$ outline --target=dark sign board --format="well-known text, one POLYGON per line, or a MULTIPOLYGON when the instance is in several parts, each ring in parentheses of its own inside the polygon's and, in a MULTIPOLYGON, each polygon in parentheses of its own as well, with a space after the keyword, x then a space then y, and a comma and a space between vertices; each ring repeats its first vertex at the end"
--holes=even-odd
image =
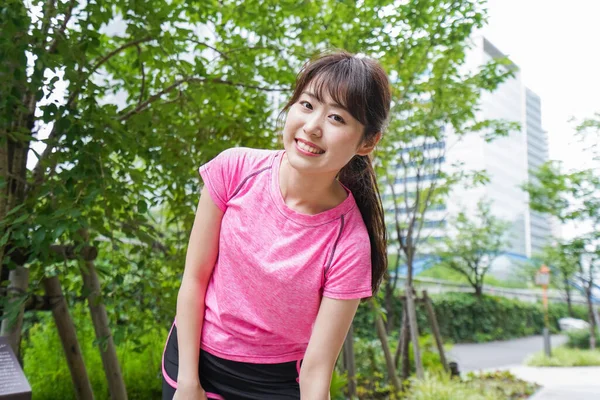
POLYGON ((0 337, 0 400, 31 400, 31 388, 25 376, 24 375, 20 365, 11 348, 6 337, 0 337))

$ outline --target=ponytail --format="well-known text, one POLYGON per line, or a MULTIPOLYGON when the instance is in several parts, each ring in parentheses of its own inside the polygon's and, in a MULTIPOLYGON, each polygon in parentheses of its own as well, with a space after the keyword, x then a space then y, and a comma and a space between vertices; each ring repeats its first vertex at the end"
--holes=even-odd
POLYGON ((363 156, 355 155, 347 165, 340 170, 338 177, 339 181, 351 191, 362 216, 368 232, 371 248, 372 280, 372 286, 373 296, 375 296, 387 270, 387 238, 384 213, 377 181, 372 162, 369 156, 363 156))

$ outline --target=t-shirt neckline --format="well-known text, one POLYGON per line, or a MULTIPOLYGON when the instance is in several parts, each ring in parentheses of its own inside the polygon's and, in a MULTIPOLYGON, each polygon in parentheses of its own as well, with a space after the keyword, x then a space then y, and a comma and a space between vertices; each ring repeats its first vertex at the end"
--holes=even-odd
POLYGON ((346 199, 336 207, 320 213, 312 215, 297 212, 286 205, 280 190, 279 173, 285 150, 281 150, 276 152, 272 162, 272 168, 270 169, 271 177, 271 186, 270 190, 271 196, 277 208, 285 217, 303 225, 315 226, 323 224, 339 218, 343 215, 347 213, 357 205, 351 192, 346 188, 348 195, 346 199))

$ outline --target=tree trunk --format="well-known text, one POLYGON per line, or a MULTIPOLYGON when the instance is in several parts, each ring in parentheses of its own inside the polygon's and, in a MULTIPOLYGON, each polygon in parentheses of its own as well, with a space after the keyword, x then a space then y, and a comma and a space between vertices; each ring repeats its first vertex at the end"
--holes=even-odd
POLYGON ((443 345, 443 343, 437 320, 431 299, 429 298, 426 290, 423 290, 423 298, 428 315, 431 328, 437 346, 440 359, 445 371, 448 372, 448 366, 443 345))
MULTIPOLYGON (((0 104, 0 180, 4 183, 0 189, 0 221, 4 220, 10 211, 24 203, 27 172, 26 164, 29 147, 29 139, 16 137, 12 134, 30 134, 34 124, 35 99, 34 94, 36 90, 31 90, 27 77, 27 61, 26 52, 30 45, 30 37, 19 30, 13 30, 5 40, 8 47, 0 60, 0 69, 4 78, 0 85, 0 93, 3 100, 0 104)), ((28 26, 30 21, 25 3, 13 0, 8 2, 0 16, 0 26, 4 26, 7 19, 12 19, 14 24, 17 20, 24 26, 28 26)), ((16 323, 11 325, 4 319, 0 331, 3 336, 8 336, 14 352, 18 357, 24 306, 21 304, 16 323)), ((27 269, 19 264, 9 275, 9 287, 19 291, 25 291, 28 286, 29 273, 27 269)), ((6 245, 12 241, 9 235, 4 245, 0 245, 0 277, 6 255, 6 245)), ((6 230, 6 224, 0 231, 0 237, 4 237, 6 230)))
POLYGON ((393 303, 394 289, 391 283, 388 278, 385 285, 385 303, 387 319, 386 324, 386 331, 389 335, 394 328, 394 305, 393 303))
POLYGON ((68 310, 67 304, 63 295, 60 283, 58 277, 53 277, 49 278, 45 278, 43 282, 46 294, 51 300, 52 313, 56 324, 70 372, 77 399, 84 400, 93 400, 94 396, 80 349, 76 334, 76 330, 68 310))
POLYGON ((482 283, 477 283, 475 286, 475 294, 477 298, 481 298, 483 293, 483 290, 482 283))
POLYGON ((401 318, 400 334, 396 351, 394 359, 394 364, 396 368, 399 368, 399 361, 401 357, 402 353, 402 349, 403 337, 405 334, 405 329, 404 328, 406 324, 405 320, 406 316, 406 311, 405 302, 403 302, 403 304, 401 318))
POLYGON ((386 362, 387 369, 390 381, 397 394, 401 389, 401 383, 398 378, 389 346, 387 338, 387 334, 385 330, 385 326, 382 318, 379 312, 372 301, 370 301, 371 305, 371 308, 375 315, 375 320, 377 332, 382 345, 383 350, 386 362))
POLYGON ((571 287, 569 283, 568 279, 564 279, 565 292, 567 301, 568 309, 569 316, 573 318, 574 317, 574 313, 572 305, 571 287))
POLYGON ((353 331, 353 325, 351 325, 345 340, 343 350, 344 364, 347 372, 348 386, 348 395, 349 399, 353 399, 357 398, 356 379, 356 369, 355 365, 353 331))
POLYGON ((112 336, 110 330, 106 310, 102 301, 100 285, 93 261, 88 261, 81 270, 84 286, 88 295, 88 303, 93 322, 97 340, 99 341, 100 351, 103 365, 108 384, 110 394, 112 400, 127 400, 127 394, 123 378, 117 356, 112 336))
POLYGON ((396 352, 395 365, 398 369, 399 360, 402 360, 401 372, 401 376, 403 383, 409 377, 410 373, 409 346, 410 338, 410 334, 407 310, 406 307, 406 302, 405 300, 403 307, 402 324, 398 347, 396 352))
POLYGON ((415 304, 413 296, 413 292, 412 287, 408 286, 406 288, 406 297, 407 311, 409 323, 411 340, 413 345, 413 354, 416 371, 417 379, 424 379, 424 373, 421 356, 419 344, 419 337, 417 321, 415 304))
MULTIPOLYGON (((1 336, 7 337, 15 355, 20 360, 20 353, 21 329, 23 324, 24 302, 21 302, 18 313, 15 320, 6 318, 2 320, 0 331, 1 336)), ((10 283, 7 292, 9 299, 9 304, 19 300, 22 294, 26 293, 29 281, 29 269, 22 266, 18 266, 14 270, 10 271, 9 278, 10 283)))
POLYGON ((593 282, 591 281, 587 283, 585 289, 586 297, 588 308, 588 315, 590 331, 590 349, 595 351, 596 347, 596 325, 594 315, 594 310, 592 300, 592 294, 593 282))
POLYGON ((403 367, 409 364, 408 341, 408 337, 410 336, 413 347, 413 355, 416 371, 417 379, 424 379, 424 374, 419 345, 419 336, 414 298, 413 281, 413 273, 414 247, 408 239, 407 248, 405 252, 406 256, 407 274, 405 284, 405 301, 408 326, 410 335, 405 336, 406 351, 403 351, 403 367))

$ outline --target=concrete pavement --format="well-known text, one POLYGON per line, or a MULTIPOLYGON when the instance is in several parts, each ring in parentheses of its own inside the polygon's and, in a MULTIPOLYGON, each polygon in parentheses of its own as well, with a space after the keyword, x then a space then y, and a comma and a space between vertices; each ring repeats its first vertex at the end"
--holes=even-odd
POLYGON ((528 381, 537 383, 543 386, 540 391, 530 398, 530 400, 596 400, 600 399, 600 367, 572 367, 568 368, 558 367, 537 367, 515 366, 507 369, 512 373, 519 378, 528 381))
MULTIPOLYGON (((538 352, 543 350, 543 338, 541 335, 505 341, 497 341, 485 343, 463 344, 455 344, 449 352, 448 359, 458 363, 460 371, 464 372, 481 370, 496 369, 522 364, 528 355, 538 352)), ((551 340, 552 348, 564 344, 567 340, 566 336, 558 335, 552 335, 551 340)))
MULTIPOLYGON (((451 349, 448 356, 449 360, 458 362, 461 372, 482 371, 508 370, 520 379, 540 384, 543 388, 528 400, 600 400, 600 367, 575 367, 571 368, 553 367, 528 367, 523 364, 528 355, 543 350, 543 342, 542 335, 519 339, 477 344, 458 344, 451 349)), ((554 335, 551 339, 553 348, 566 342, 566 336, 554 335)))

